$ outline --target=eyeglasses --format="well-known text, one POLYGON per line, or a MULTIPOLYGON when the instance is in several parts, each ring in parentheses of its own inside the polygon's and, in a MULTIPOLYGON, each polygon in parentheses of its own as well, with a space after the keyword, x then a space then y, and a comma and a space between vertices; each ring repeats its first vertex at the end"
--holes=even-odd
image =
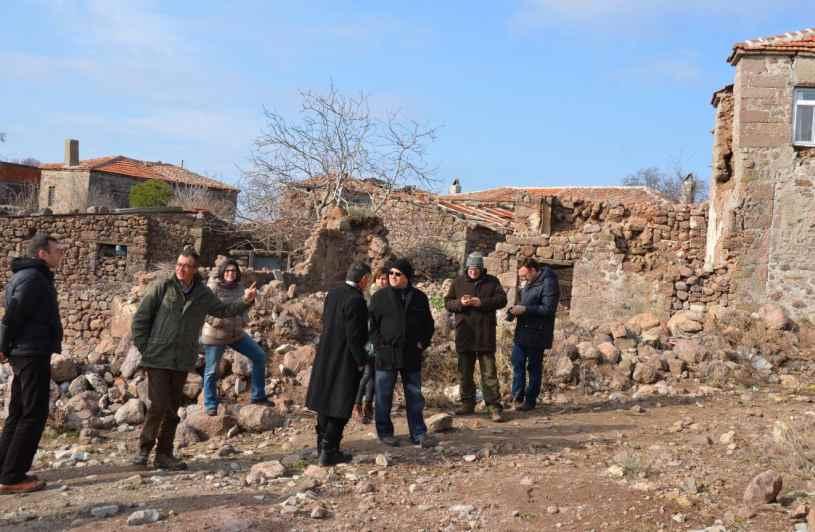
POLYGON ((403 276, 403 273, 398 271, 389 271, 389 274, 390 276, 399 277, 403 276))

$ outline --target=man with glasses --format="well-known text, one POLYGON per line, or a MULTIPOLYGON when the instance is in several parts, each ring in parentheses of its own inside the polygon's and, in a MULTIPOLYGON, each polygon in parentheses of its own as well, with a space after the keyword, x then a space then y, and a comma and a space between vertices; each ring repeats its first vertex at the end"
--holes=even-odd
POLYGON ((407 420, 412 444, 424 447, 430 446, 431 442, 426 435, 427 431, 423 416, 424 400, 421 389, 421 372, 423 353, 430 345, 434 331, 434 323, 427 296, 411 284, 413 268, 407 259, 398 259, 391 263, 389 269, 389 286, 376 292, 372 298, 370 308, 371 338, 376 354, 375 391, 375 421, 378 438, 386 445, 398 446, 390 414, 392 406, 394 388, 397 375, 401 376, 405 394, 407 420))
POLYGON ((481 375, 481 387, 483 396, 492 420, 496 422, 504 422, 504 418, 500 397, 495 355, 496 351, 496 311, 507 305, 507 297, 498 279, 486 272, 482 253, 472 252, 466 260, 466 273, 458 276, 451 285, 445 298, 446 309, 455 315, 456 348, 458 356, 458 362, 461 406, 456 410, 456 415, 472 415, 475 410, 475 385, 473 377, 476 360, 478 361, 481 375))
POLYGON ((9 362, 13 372, 9 410, 0 439, 0 494, 22 493, 40 490, 45 487, 45 482, 27 474, 32 464, 49 413, 51 354, 60 352, 63 334, 54 279, 54 271, 62 260, 63 250, 58 241, 46 234, 38 233, 30 240, 27 257, 14 258, 11 262, 12 276, 5 290, 5 313, 0 324, 0 362, 9 362))
POLYGON ((198 341, 206 315, 224 318, 239 315, 246 311, 254 301, 256 294, 255 284, 245 290, 242 301, 224 303, 204 284, 198 270, 199 256, 192 248, 185 248, 178 257, 173 276, 158 279, 149 286, 133 318, 132 327, 133 342, 142 355, 141 366, 146 369, 148 377, 148 398, 150 403, 140 438, 138 453, 133 460, 133 465, 146 465, 152 448, 156 448, 154 463, 159 468, 175 470, 186 469, 186 464, 173 456, 172 450, 176 427, 180 420, 177 414, 188 372, 195 368, 198 349, 198 341))

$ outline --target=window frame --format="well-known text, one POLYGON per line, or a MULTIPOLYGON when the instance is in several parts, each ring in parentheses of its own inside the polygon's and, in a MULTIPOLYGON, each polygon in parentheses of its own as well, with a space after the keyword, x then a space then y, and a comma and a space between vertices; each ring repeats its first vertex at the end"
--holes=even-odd
POLYGON ((792 132, 792 143, 794 146, 807 147, 815 147, 815 99, 809 100, 800 99, 799 94, 805 91, 810 91, 815 92, 815 87, 809 86, 799 86, 794 88, 793 93, 793 107, 792 132), (813 108, 813 115, 811 137, 811 141, 801 141, 797 140, 796 135, 798 119, 798 113, 799 105, 805 106, 813 108))

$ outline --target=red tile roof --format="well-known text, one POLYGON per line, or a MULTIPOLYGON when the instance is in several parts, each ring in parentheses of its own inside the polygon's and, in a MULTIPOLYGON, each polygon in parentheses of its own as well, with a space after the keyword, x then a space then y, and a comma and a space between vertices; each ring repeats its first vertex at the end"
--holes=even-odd
POLYGON ((727 61, 734 66, 742 56, 746 54, 765 53, 788 55, 805 54, 810 55, 815 55, 815 28, 810 28, 798 31, 786 33, 782 35, 760 38, 749 40, 735 44, 731 53, 727 61))
POLYGON ((51 163, 40 165, 43 170, 86 170, 121 175, 142 180, 155 179, 175 183, 197 186, 203 186, 208 188, 229 191, 237 191, 238 189, 219 181, 209 178, 175 165, 159 162, 141 161, 122 156, 111 156, 80 161, 79 166, 67 166, 63 163, 51 163))
POLYGON ((7 183, 26 183, 39 184, 41 175, 41 169, 34 166, 4 162, 0 161, 0 182, 7 183))
POLYGON ((519 194, 526 192, 533 198, 552 197, 556 196, 562 199, 593 201, 616 201, 622 203, 651 202, 657 201, 662 202, 667 201, 663 196, 648 187, 634 186, 588 186, 584 187, 502 187, 475 192, 441 196, 440 200, 457 202, 466 201, 477 201, 495 203, 513 203, 519 194))

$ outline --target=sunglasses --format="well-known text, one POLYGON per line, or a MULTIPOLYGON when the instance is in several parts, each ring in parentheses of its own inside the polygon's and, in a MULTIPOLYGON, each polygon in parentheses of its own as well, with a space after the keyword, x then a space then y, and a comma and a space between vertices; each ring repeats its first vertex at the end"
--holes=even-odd
POLYGON ((403 273, 398 271, 390 271, 389 274, 390 276, 399 277, 403 276, 403 273))

